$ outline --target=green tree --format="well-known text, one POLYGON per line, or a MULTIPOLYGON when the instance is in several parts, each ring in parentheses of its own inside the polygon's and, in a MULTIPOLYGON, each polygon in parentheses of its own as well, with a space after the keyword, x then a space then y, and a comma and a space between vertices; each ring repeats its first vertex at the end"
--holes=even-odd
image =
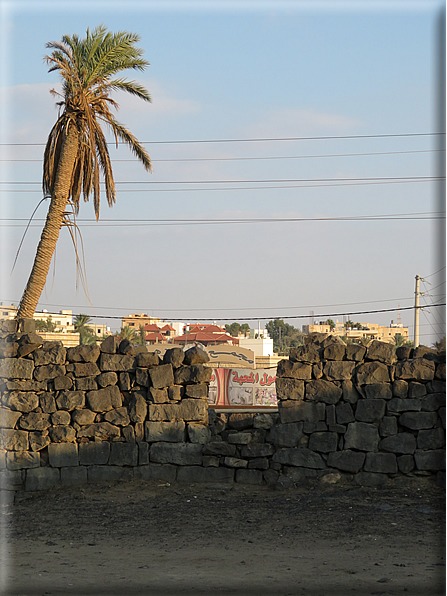
POLYGON ((334 330, 336 326, 335 322, 331 319, 328 319, 323 323, 329 326, 331 330, 334 330))
POLYGON ((115 184, 106 139, 100 124, 106 124, 116 139, 126 143, 148 171, 152 169, 149 155, 131 132, 118 122, 110 110, 118 108, 118 104, 110 97, 111 92, 118 90, 125 91, 148 102, 152 101, 146 89, 137 83, 116 75, 126 69, 143 70, 150 64, 142 58, 143 51, 136 46, 140 36, 126 32, 111 33, 102 25, 91 32, 87 28, 86 37, 81 40, 76 34, 63 36, 61 42, 49 42, 45 46, 54 51, 45 57, 50 71, 58 71, 62 79, 62 94, 52 90, 52 95, 59 95, 61 99, 57 104, 61 112, 49 135, 44 153, 43 174, 43 193, 51 198, 47 216, 35 257, 31 273, 15 318, 32 318, 44 286, 61 228, 67 221, 67 205, 71 206, 74 214, 78 214, 81 192, 86 202, 93 193, 94 212, 99 219, 100 196, 100 170, 104 176, 106 198, 110 207, 115 203, 115 184))
POLYGON ((122 340, 127 338, 131 343, 136 343, 138 338, 137 337, 137 332, 135 328, 129 326, 129 325, 125 325, 127 326, 122 327, 120 331, 118 333, 114 334, 122 340))
POLYGON ((303 338, 304 334, 293 326, 286 323, 281 319, 276 319, 268 322, 266 325, 266 329, 273 340, 274 344, 274 351, 281 355, 288 355, 291 347, 297 347, 303 344, 303 338))
POLYGON ((49 315, 46 320, 43 320, 39 319, 35 321, 36 327, 36 331, 47 332, 54 332, 56 328, 56 326, 52 319, 51 315, 49 315))
POLYGON ((445 352, 446 350, 446 337, 444 334, 444 337, 438 341, 436 341, 433 343, 433 347, 439 352, 445 352))
POLYGON ((80 335, 80 345, 91 345, 96 343, 96 339, 94 331, 88 326, 92 321, 91 317, 85 314, 80 314, 75 317, 74 324, 75 329, 80 335))

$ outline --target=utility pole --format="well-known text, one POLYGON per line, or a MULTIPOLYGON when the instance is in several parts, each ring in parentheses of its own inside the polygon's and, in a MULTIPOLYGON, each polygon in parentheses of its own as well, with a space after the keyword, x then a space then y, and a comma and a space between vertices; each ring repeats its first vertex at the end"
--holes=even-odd
POLYGON ((414 346, 415 348, 419 346, 419 311, 421 307, 419 305, 419 297, 421 294, 419 290, 419 282, 424 280, 423 278, 416 274, 415 281, 416 279, 415 288, 415 302, 414 325, 414 346))

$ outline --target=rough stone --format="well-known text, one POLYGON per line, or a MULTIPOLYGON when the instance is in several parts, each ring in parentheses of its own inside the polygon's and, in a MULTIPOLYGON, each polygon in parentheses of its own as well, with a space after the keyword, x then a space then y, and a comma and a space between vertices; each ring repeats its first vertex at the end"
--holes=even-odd
POLYGON ((147 414, 147 404, 143 392, 139 391, 132 391, 129 406, 129 416, 131 421, 135 423, 140 422, 144 422, 146 418, 147 414))
POLYGON ((285 465, 316 469, 326 468, 326 464, 320 454, 314 452, 307 448, 279 448, 272 457, 273 461, 285 465))
POLYGON ((0 407, 0 429, 4 428, 13 429, 21 416, 21 412, 13 411, 6 408, 0 407))
POLYGON ((191 443, 198 443, 203 445, 207 443, 211 440, 211 431, 209 426, 197 423, 188 423, 187 427, 188 437, 191 443))
POLYGON ((380 441, 379 447, 381 451, 384 451, 399 454, 413 454, 416 449, 416 440, 414 436, 409 433, 399 433, 393 436, 386 437, 380 441))
POLYGON ((185 351, 184 356, 184 365, 190 365, 203 364, 210 361, 210 359, 206 351, 202 348, 198 346, 195 346, 185 351))
POLYGON ((48 446, 49 465, 53 467, 70 467, 79 465, 78 454, 78 445, 75 443, 53 443, 48 446))
POLYGON ((118 466, 136 466, 138 463, 138 448, 136 444, 130 443, 116 442, 112 442, 111 447, 109 461, 109 465, 118 466))
POLYGON ((109 372, 105 372, 98 375, 96 379, 97 382, 100 387, 103 388, 110 386, 116 385, 118 381, 118 376, 115 372, 111 371, 109 372))
MULTIPOLYGON (((178 348, 173 348, 166 350, 163 359, 163 364, 172 364, 173 368, 177 368, 182 365, 185 358, 185 353, 182 348, 176 347, 178 348)), ((192 364, 192 362, 188 362, 188 364, 192 364)), ((202 359, 201 362, 205 362, 202 359)))
POLYGON ((276 414, 263 413, 259 413, 254 415, 253 420, 253 428, 261 428, 267 430, 273 427, 275 423, 276 414))
POLYGON ((437 416, 436 412, 404 412, 399 418, 399 423, 403 426, 412 430, 430 429, 434 426, 437 420, 437 416))
POLYGON ((0 449, 5 449, 8 451, 28 451, 29 445, 28 432, 22 430, 4 429, 0 432, 0 449))
POLYGON ((48 432, 53 443, 74 442, 76 438, 76 432, 74 428, 70 426, 66 425, 59 425, 50 427, 48 432))
POLYGON ((156 389, 159 389, 174 385, 174 375, 173 368, 171 364, 164 364, 152 368, 148 370, 152 386, 156 389))
POLYGON ((183 395, 183 391, 184 389, 182 386, 178 385, 175 385, 168 387, 167 392, 168 390, 168 397, 171 402, 173 401, 176 402, 180 401, 183 395))
POLYGON ((68 362, 85 363, 95 363, 98 359, 100 355, 100 348, 95 345, 78 345, 80 346, 72 347, 68 348, 66 354, 68 362))
POLYGON ((170 402, 168 393, 167 388, 160 389, 156 389, 151 386, 148 391, 148 399, 150 403, 159 404, 169 403, 170 402))
POLYGON ((311 381, 306 384, 305 393, 305 399, 325 403, 328 404, 336 404, 342 398, 342 389, 331 382, 320 379, 311 381))
POLYGON ((135 358, 136 362, 136 366, 142 368, 147 368, 160 365, 160 360, 159 355, 151 351, 146 353, 138 353, 135 358))
POLYGON ((107 412, 104 417, 105 421, 117 426, 122 426, 124 427, 130 424, 130 419, 126 407, 121 407, 119 408, 113 409, 107 412))
POLYGON ((311 364, 320 363, 320 355, 319 350, 316 345, 310 344, 311 345, 300 346, 295 348, 291 348, 289 358, 292 362, 303 362, 311 364))
POLYGON ((313 451, 324 453, 328 453, 337 449, 338 437, 336 433, 332 432, 317 432, 311 434, 309 439, 308 448, 313 451))
POLYGON ((98 390, 98 384, 95 376, 90 376, 92 377, 84 377, 76 379, 75 382, 76 390, 81 391, 89 391, 98 390))
POLYGON ((29 448, 33 451, 39 451, 45 448, 51 441, 49 436, 48 431, 38 431, 34 432, 29 432, 29 448))
POLYGON ((110 443, 106 441, 95 441, 93 442, 83 443, 79 444, 79 464, 85 466, 100 465, 104 465, 108 463, 110 452, 110 443))
POLYGON ((395 397, 403 399, 407 398, 408 394, 408 383, 405 381, 401 379, 397 380, 395 380, 392 385, 392 390, 395 397))
POLYGON ((62 376, 64 377, 58 377, 54 379, 54 387, 55 391, 66 390, 71 389, 73 386, 73 381, 70 377, 66 376, 62 376))
POLYGON ((441 393, 432 393, 428 395, 421 399, 421 407, 422 411, 435 411, 442 407, 446 405, 446 396, 445 392, 441 393))
POLYGON ((247 468, 248 466, 248 461, 246 460, 234 457, 225 457, 224 460, 224 465, 231 468, 247 468))
POLYGON ((229 428, 236 430, 244 430, 249 428, 253 426, 253 422, 254 418, 253 414, 249 413, 232 413, 228 418, 227 424, 229 428))
POLYGON ((135 376, 136 384, 141 387, 149 387, 150 384, 149 379, 148 369, 144 368, 137 368, 135 372, 135 376))
POLYGON ((351 343, 346 346, 346 360, 352 360, 358 362, 363 361, 366 353, 366 347, 362 346, 358 344, 351 343))
POLYGON ((409 390, 408 397, 411 398, 419 398, 425 396, 427 393, 426 385, 422 383, 413 382, 409 382, 409 390))
POLYGON ((104 412, 112 409, 113 408, 118 408, 122 406, 122 399, 121 394, 117 386, 111 386, 95 391, 91 391, 87 393, 87 399, 90 409, 96 412, 104 412))
POLYGON ((390 436, 397 434, 398 430, 397 420, 395 416, 384 416, 381 421, 379 427, 379 433, 381 437, 385 437, 390 436))
POLYGON ((100 352, 110 354, 116 354, 116 352, 120 342, 119 338, 115 336, 110 336, 105 339, 105 341, 104 339, 100 345, 100 352))
POLYGON ((203 455, 222 456, 234 456, 236 452, 236 446, 223 442, 214 441, 205 445, 203 449, 203 455))
POLYGON ((71 415, 73 422, 81 426, 89 425, 93 423, 97 414, 88 409, 82 409, 77 409, 73 410, 71 415))
POLYGON ((145 423, 145 439, 148 443, 157 442, 168 442, 172 443, 177 442, 184 442, 186 437, 185 432, 186 425, 184 421, 166 422, 157 422, 149 421, 145 423))
POLYGON ((366 472, 383 473, 389 473, 393 474, 397 473, 398 469, 396 457, 395 453, 366 453, 366 460, 364 465, 364 469, 366 472))
POLYGON ((61 365, 65 364, 67 349, 61 346, 56 345, 48 349, 44 349, 40 348, 35 350, 32 355, 35 366, 39 366, 53 364, 57 364, 61 365))
POLYGON ((325 419, 325 403, 305 402, 295 402, 291 401, 289 402, 281 402, 278 404, 281 423, 286 423, 304 421, 314 422, 325 419))
POLYGON ((99 360, 99 367, 102 372, 131 372, 136 368, 134 356, 117 354, 101 353, 99 360))
POLYGON ((352 381, 343 381, 342 384, 343 399, 346 403, 353 404, 357 403, 358 399, 361 397, 359 393, 355 387, 352 381))
POLYGON ((342 361, 346 354, 346 346, 340 343, 332 343, 323 349, 323 357, 325 360, 342 361))
POLYGON ((67 487, 74 486, 81 486, 87 484, 88 480, 87 468, 80 466, 76 467, 62 467, 60 470, 60 482, 61 486, 67 487))
POLYGON ((285 377, 303 380, 310 380, 312 377, 312 367, 310 364, 299 362, 293 362, 289 360, 281 360, 277 366, 277 377, 285 377))
POLYGON ((80 408, 84 407, 85 403, 85 393, 81 391, 62 391, 59 395, 56 400, 57 407, 62 410, 71 411, 76 408, 80 408))
POLYGON ((175 370, 174 375, 174 380, 176 385, 188 384, 203 383, 209 383, 211 379, 212 369, 201 364, 196 364, 198 365, 183 366, 175 370))
POLYGON ((77 431, 77 435, 80 439, 82 437, 95 438, 99 439, 103 441, 112 439, 120 436, 120 431, 119 427, 114 426, 108 422, 102 422, 98 423, 94 423, 83 427, 77 431))
POLYGON ((31 469, 27 471, 25 485, 25 491, 45 491, 60 485, 60 471, 58 468, 44 467, 39 468, 31 469))
POLYGON ((66 366, 66 372, 72 372, 75 377, 88 377, 100 375, 100 371, 96 363, 92 362, 74 362, 66 366))
POLYGON ((372 424, 370 424, 363 422, 355 422, 349 424, 346 434, 344 435, 345 443, 345 449, 356 449, 362 451, 369 451, 374 452, 378 451, 379 435, 377 427, 372 424))
POLYGON ((208 395, 208 385, 204 383, 193 385, 187 385, 185 388, 185 393, 186 397, 198 399, 206 399, 208 395))
POLYGON ((277 377, 275 382, 276 386, 276 392, 278 400, 302 400, 304 397, 304 392, 305 388, 303 380, 289 378, 283 377, 277 377))
POLYGON ((7 393, 3 398, 3 404, 12 410, 24 413, 28 413, 36 409, 39 405, 39 397, 35 393, 31 392, 12 392, 8 395, 7 393))
POLYGON ((359 366, 356 373, 358 385, 368 385, 378 383, 389 383, 391 379, 388 368, 385 364, 378 362, 368 362, 359 366))
POLYGON ((393 396, 392 392, 391 385, 387 383, 373 383, 364 387, 365 395, 366 399, 381 399, 390 400, 393 396))
POLYGON ((6 466, 8 470, 15 470, 36 468, 40 467, 40 455, 38 452, 20 451, 15 451, 11 452, 6 452, 6 466))
POLYGON ((252 438, 252 434, 251 433, 239 432, 232 432, 228 435, 227 440, 229 444, 243 445, 246 445, 251 442, 252 438))
POLYGON ((24 430, 30 431, 41 431, 47 429, 51 424, 49 419, 50 415, 41 413, 33 412, 21 416, 19 423, 20 428, 24 430))
POLYGON ((436 429, 424 430, 420 430, 418 434, 417 441, 417 448, 421 450, 436 450, 441 448, 445 446, 445 431, 441 428, 434 428, 436 429))
POLYGON ((419 358, 417 359, 409 360, 397 363, 395 367, 395 375, 396 379, 400 379, 416 381, 430 381, 434 379, 435 373, 435 364, 432 362, 424 358, 419 358))
POLYGON ((435 449, 437 450, 421 451, 416 451, 414 455, 415 462, 417 470, 437 471, 446 469, 446 451, 441 449, 435 449))
POLYGON ((34 364, 32 360, 24 359, 8 358, 4 358, 0 360, 0 378, 19 379, 33 379, 34 364))
POLYGON ((408 474, 412 472, 413 471, 415 467, 414 458, 412 455, 402 455, 397 457, 397 461, 398 467, 400 472, 404 474, 408 474))
POLYGON ((383 417, 385 413, 386 407, 386 401, 381 399, 365 399, 358 402, 356 407, 355 416, 356 420, 363 422, 376 422, 380 421, 383 417))
POLYGON ((402 399, 397 397, 391 399, 387 404, 387 412, 396 413, 411 411, 420 411, 422 406, 421 399, 402 399))
POLYGON ((355 366, 355 362, 345 361, 330 361, 324 364, 323 371, 324 377, 329 381, 336 381, 351 380, 352 374, 355 366))
POLYGON ((340 403, 335 407, 336 418, 337 424, 346 424, 350 422, 354 422, 355 418, 354 417, 354 413, 352 407, 350 403, 340 403))
POLYGON ((274 453, 274 447, 270 444, 264 443, 262 444, 253 443, 246 445, 241 448, 241 457, 246 458, 262 458, 270 456, 274 453))
POLYGON ((389 343, 382 341, 374 340, 368 345, 367 349, 366 358, 369 360, 377 361, 381 362, 385 364, 392 364, 396 360, 394 344, 389 343))
POLYGON ((336 451, 329 453, 327 463, 329 467, 352 473, 357 473, 362 467, 365 460, 365 453, 357 451, 344 450, 342 451, 336 451))
POLYGON ((152 421, 173 421, 177 420, 196 421, 207 421, 207 405, 203 400, 189 399, 185 399, 177 404, 161 404, 159 405, 149 404, 149 419, 152 421))
POLYGON ((163 464, 173 464, 181 466, 197 465, 201 465, 202 455, 202 445, 189 443, 169 443, 160 442, 151 444, 150 457, 151 462, 163 464))
POLYGON ((66 372, 66 367, 62 365, 50 364, 51 365, 40 366, 35 368, 33 374, 35 380, 40 381, 52 379, 57 378, 55 377, 65 376, 66 372))

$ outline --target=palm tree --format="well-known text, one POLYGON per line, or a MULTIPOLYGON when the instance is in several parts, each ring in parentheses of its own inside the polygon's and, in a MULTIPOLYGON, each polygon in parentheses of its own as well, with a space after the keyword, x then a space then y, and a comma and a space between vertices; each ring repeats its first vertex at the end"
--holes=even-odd
POLYGON ((96 343, 96 339, 95 335, 93 331, 89 326, 92 320, 91 317, 85 314, 80 314, 76 316, 74 323, 75 330, 80 333, 80 344, 85 345, 89 344, 90 345, 96 343))
POLYGON ((111 91, 122 90, 149 102, 151 98, 145 88, 135 82, 115 76, 125 69, 143 70, 150 64, 142 58, 143 51, 134 45, 140 40, 138 35, 126 32, 111 33, 103 26, 99 26, 91 34, 88 28, 85 39, 80 39, 76 34, 62 37, 62 42, 50 42, 45 45, 54 51, 45 57, 50 71, 59 71, 62 78, 62 92, 50 91, 54 95, 59 95, 62 99, 57 104, 62 111, 49 135, 44 153, 43 174, 43 193, 52 199, 35 257, 33 267, 19 306, 16 318, 32 318, 45 283, 61 227, 67 220, 67 205, 71 206, 74 214, 78 214, 81 191, 86 202, 93 193, 94 212, 98 221, 100 202, 100 169, 104 177, 106 198, 110 207, 115 203, 115 187, 110 157, 101 124, 105 123, 112 132, 116 141, 125 142, 147 170, 152 169, 149 155, 134 136, 113 116, 109 108, 117 108, 118 104, 110 96, 111 91))
POLYGON ((126 339, 130 341, 131 342, 135 342, 137 339, 137 334, 136 329, 127 325, 123 327, 122 327, 119 333, 114 334, 122 340, 126 339))

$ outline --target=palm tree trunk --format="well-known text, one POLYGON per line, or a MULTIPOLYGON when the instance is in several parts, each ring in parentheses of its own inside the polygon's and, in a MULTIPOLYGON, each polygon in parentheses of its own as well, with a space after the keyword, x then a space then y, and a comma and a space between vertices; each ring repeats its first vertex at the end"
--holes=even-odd
POLYGON ((76 125, 72 124, 68 129, 62 148, 52 196, 46 220, 36 253, 32 270, 18 309, 16 319, 32 318, 44 287, 58 238, 70 192, 72 176, 78 149, 78 140, 79 136, 76 125))

